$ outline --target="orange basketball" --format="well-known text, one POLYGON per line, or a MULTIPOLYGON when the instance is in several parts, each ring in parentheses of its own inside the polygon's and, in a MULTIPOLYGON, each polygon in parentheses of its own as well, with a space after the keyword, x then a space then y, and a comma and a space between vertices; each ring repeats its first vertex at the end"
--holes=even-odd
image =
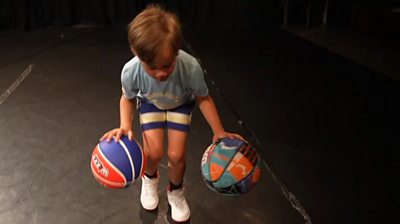
POLYGON ((93 151, 91 158, 91 169, 94 176, 99 183, 110 188, 121 188, 129 186, 137 179, 143 175, 145 166, 145 157, 141 146, 134 140, 130 141, 127 136, 123 136, 118 142, 104 140, 97 144, 93 151))

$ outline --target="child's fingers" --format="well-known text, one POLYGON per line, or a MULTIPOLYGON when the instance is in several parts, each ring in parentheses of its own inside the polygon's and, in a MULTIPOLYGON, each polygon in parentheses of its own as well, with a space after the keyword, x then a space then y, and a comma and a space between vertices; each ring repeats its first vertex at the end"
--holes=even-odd
POLYGON ((115 132, 112 131, 107 133, 107 138, 106 138, 109 143, 111 141, 113 137, 113 133, 115 132))
POLYGON ((131 142, 132 141, 134 140, 134 136, 133 131, 130 130, 128 133, 128 138, 131 142))
POLYGON ((112 137, 112 134, 109 134, 112 132, 110 131, 106 133, 100 138, 100 142, 101 141, 105 140, 110 141, 112 137))
POLYGON ((122 136, 123 134, 123 133, 122 129, 118 129, 117 133, 116 131, 115 140, 114 138, 115 142, 118 142, 122 136))
POLYGON ((101 141, 102 141, 107 138, 107 133, 106 133, 98 140, 101 141))
POLYGON ((212 141, 212 143, 216 143, 214 142, 218 141, 219 138, 217 138, 219 137, 214 135, 212 141))
POLYGON ((235 134, 235 138, 237 138, 245 142, 247 142, 241 135, 237 134, 235 134))
POLYGON ((233 133, 229 133, 229 138, 234 138, 239 139, 247 143, 247 142, 241 135, 233 133))

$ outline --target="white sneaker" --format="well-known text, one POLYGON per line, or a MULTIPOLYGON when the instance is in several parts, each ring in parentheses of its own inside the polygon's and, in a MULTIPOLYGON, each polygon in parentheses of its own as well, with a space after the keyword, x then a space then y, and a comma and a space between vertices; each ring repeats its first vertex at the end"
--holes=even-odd
POLYGON ((167 190, 167 194, 168 202, 171 207, 171 214, 173 221, 178 222, 185 222, 189 220, 190 216, 190 210, 186 200, 184 196, 184 190, 183 188, 175 190, 171 191, 170 192, 168 188, 167 190))
POLYGON ((143 175, 142 180, 142 185, 140 199, 142 207, 147 210, 154 210, 157 208, 159 200, 158 195, 158 188, 159 176, 156 178, 149 178, 145 176, 147 175, 143 175))

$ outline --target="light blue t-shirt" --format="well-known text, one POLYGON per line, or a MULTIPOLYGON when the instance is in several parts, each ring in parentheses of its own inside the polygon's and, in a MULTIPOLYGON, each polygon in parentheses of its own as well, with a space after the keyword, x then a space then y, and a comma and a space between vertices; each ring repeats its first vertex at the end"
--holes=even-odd
POLYGON ((138 57, 135 57, 125 64, 122 70, 121 79, 123 93, 126 98, 130 99, 137 98, 140 100, 152 103, 158 108, 162 110, 172 109, 194 100, 196 96, 206 96, 209 94, 207 86, 204 79, 204 73, 196 59, 184 51, 180 50, 176 59, 176 64, 174 70, 167 80, 163 81, 158 81, 145 72, 138 57))

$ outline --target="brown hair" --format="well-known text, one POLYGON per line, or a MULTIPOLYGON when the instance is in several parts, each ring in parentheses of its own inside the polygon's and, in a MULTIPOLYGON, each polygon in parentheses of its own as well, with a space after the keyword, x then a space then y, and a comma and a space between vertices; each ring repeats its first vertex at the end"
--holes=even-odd
POLYGON ((157 5, 149 5, 146 9, 136 16, 134 20, 128 25, 128 39, 131 47, 135 52, 139 58, 147 64, 152 64, 161 51, 168 47, 170 47, 172 53, 177 54, 181 46, 182 36, 179 20, 175 14, 166 11, 157 5))

